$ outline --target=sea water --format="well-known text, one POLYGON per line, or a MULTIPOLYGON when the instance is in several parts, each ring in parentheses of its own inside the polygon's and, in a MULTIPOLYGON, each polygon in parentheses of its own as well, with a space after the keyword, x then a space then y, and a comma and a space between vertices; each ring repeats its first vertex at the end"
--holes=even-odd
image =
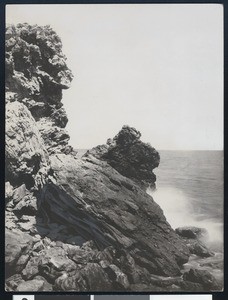
POLYGON ((156 191, 148 191, 163 210, 167 220, 174 229, 183 226, 194 226, 206 228, 209 234, 209 241, 211 247, 218 247, 222 248, 223 240, 223 151, 159 151, 161 159, 159 167, 154 170, 157 177, 156 186, 156 191))
POLYGON ((223 190, 223 151, 159 151, 161 159, 159 167, 153 170, 157 177, 156 185, 156 189, 147 191, 161 207, 167 220, 173 229, 184 226, 195 226, 207 229, 208 233, 208 237, 204 242, 211 250, 215 252, 215 256, 201 259, 193 255, 185 267, 186 270, 192 267, 206 269, 212 273, 217 279, 222 280, 223 274, 223 211, 224 203, 223 190))

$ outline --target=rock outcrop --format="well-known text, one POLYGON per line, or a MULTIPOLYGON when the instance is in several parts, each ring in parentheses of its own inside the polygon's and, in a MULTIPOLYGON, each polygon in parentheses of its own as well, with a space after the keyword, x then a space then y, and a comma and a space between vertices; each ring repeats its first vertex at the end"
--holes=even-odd
POLYGON ((6 166, 6 181, 11 182, 15 187, 21 184, 25 184, 28 189, 35 185, 38 187, 46 182, 46 179, 48 175, 49 167, 49 158, 43 141, 40 132, 37 127, 35 121, 27 107, 23 104, 17 101, 7 103, 6 108, 6 166))
POLYGON ((190 253, 196 255, 200 257, 209 257, 214 255, 214 253, 208 249, 204 242, 205 239, 208 238, 208 233, 206 229, 192 226, 193 227, 180 227, 175 229, 175 232, 184 239, 190 251, 190 253))
POLYGON ((122 175, 131 179, 137 183, 143 186, 148 187, 148 186, 153 187, 155 186, 156 177, 152 170, 158 166, 160 161, 160 157, 158 152, 149 144, 143 143, 140 139, 141 133, 134 128, 127 126, 123 126, 122 130, 112 139, 108 139, 107 144, 98 146, 87 152, 84 156, 92 155, 99 159, 106 161, 110 165, 118 171, 122 175))
POLYGON ((48 26, 32 26, 26 23, 15 26, 8 26, 6 29, 6 102, 22 102, 29 110, 36 123, 36 128, 38 128, 49 153, 63 152, 70 153, 73 149, 68 144, 69 136, 64 129, 68 121, 62 102, 62 90, 70 87, 73 76, 66 64, 66 59, 62 51, 62 44, 60 39, 56 33, 48 26))
POLYGON ((151 197, 132 181, 120 174, 106 162, 89 155, 80 160, 76 160, 63 154, 51 157, 51 165, 56 175, 58 188, 49 185, 44 193, 42 200, 48 204, 49 213, 55 219, 64 220, 64 223, 79 229, 82 225, 81 232, 85 231, 85 237, 92 234, 99 246, 103 248, 110 245, 127 251, 137 262, 139 266, 145 267, 151 272, 157 274, 170 276, 180 274, 180 266, 188 260, 188 251, 186 246, 181 241, 167 222, 160 207, 155 203, 151 197), (55 200, 58 194, 59 201, 55 200), (61 211, 64 206, 64 215, 61 211), (84 221, 80 220, 83 216, 84 221), (53 199, 52 195, 56 195, 53 199))
POLYGON ((62 90, 68 88, 73 77, 67 66, 60 39, 49 26, 31 26, 27 24, 20 24, 16 26, 7 26, 6 33, 6 190, 6 227, 5 231, 6 291, 101 291, 130 291, 191 290, 193 286, 200 291, 212 288, 203 281, 197 285, 194 278, 199 274, 182 276, 182 265, 188 261, 190 253, 186 241, 170 227, 161 209, 145 191, 145 186, 155 186, 156 178, 152 170, 158 166, 160 160, 158 152, 148 144, 143 143, 140 139, 141 134, 133 128, 126 126, 112 139, 108 140, 106 145, 98 146, 87 152, 82 158, 78 159, 75 151, 69 144, 69 136, 65 129, 68 120, 62 102, 62 90))
POLYGON ((214 291, 221 289, 221 288, 215 278, 206 270, 204 270, 190 269, 188 273, 187 271, 183 276, 185 280, 188 281, 195 283, 200 284, 204 287, 205 290, 209 290, 214 291))

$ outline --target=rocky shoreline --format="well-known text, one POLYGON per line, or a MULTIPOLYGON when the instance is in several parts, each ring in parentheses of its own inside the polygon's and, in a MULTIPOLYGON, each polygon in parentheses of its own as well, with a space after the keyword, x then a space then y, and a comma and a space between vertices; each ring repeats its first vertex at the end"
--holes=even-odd
POLYGON ((167 221, 160 207, 146 192, 148 186, 155 187, 156 177, 152 170, 159 165, 160 160, 159 153, 150 145, 142 142, 140 131, 125 125, 114 138, 108 140, 106 144, 98 146, 86 152, 81 158, 77 158, 76 152, 69 144, 69 136, 65 129, 68 119, 62 103, 62 90, 70 87, 73 76, 66 64, 66 59, 62 51, 61 41, 55 32, 48 26, 31 26, 27 24, 18 24, 17 26, 9 25, 6 30, 6 160, 5 177, 6 181, 5 246, 5 279, 7 291, 72 291, 76 292, 95 291, 214 291, 221 290, 222 286, 207 270, 191 269, 185 272, 183 267, 189 260, 190 255, 209 257, 215 255, 203 244, 201 237, 207 233, 200 228, 181 228, 173 230, 167 221))

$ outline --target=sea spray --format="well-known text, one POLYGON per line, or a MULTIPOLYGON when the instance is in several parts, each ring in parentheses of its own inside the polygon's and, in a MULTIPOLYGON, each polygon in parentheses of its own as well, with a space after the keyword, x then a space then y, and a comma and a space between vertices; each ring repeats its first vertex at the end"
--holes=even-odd
POLYGON ((159 187, 155 190, 148 188, 147 193, 152 196, 155 201, 159 204, 162 209, 167 220, 170 224, 173 229, 176 229, 177 227, 190 226, 194 226, 204 228, 208 231, 208 236, 203 242, 212 250, 221 252, 223 248, 223 224, 214 219, 210 218, 199 211, 197 214, 197 209, 189 197, 182 191, 176 188, 172 187, 159 187))

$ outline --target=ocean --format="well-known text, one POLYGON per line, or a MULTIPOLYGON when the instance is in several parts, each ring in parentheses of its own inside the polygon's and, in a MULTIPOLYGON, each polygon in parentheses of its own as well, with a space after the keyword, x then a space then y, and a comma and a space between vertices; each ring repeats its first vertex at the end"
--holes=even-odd
POLYGON ((208 233, 208 239, 203 241, 209 249, 215 252, 214 257, 204 258, 200 258, 194 255, 191 256, 188 263, 184 265, 184 271, 194 268, 208 270, 221 283, 223 282, 224 246, 223 234, 224 228, 224 220, 223 216, 224 208, 224 204, 223 155, 223 151, 167 151, 159 151, 161 159, 159 167, 153 170, 157 177, 156 186, 156 190, 153 191, 149 189, 147 191, 160 206, 163 210, 165 216, 173 229, 184 226, 195 226, 207 229, 208 233))
POLYGON ((209 238, 208 242, 211 248, 223 248, 223 188, 223 151, 159 151, 161 159, 159 167, 153 170, 157 177, 156 186, 156 191, 148 191, 163 210, 167 220, 174 229, 183 226, 194 226, 206 228, 209 234, 209 238))

